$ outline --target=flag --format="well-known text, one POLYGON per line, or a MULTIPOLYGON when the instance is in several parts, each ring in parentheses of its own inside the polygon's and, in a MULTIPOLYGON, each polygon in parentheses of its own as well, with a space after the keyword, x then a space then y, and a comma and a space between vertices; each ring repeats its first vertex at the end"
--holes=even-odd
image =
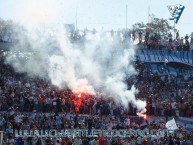
POLYGON ((177 25, 177 21, 178 22, 183 11, 185 7, 181 5, 178 7, 178 8, 174 17, 174 21, 177 25))
POLYGON ((178 4, 176 5, 172 5, 168 6, 169 11, 171 16, 170 20, 175 20, 173 21, 177 24, 183 11, 185 7, 182 5, 178 4))
POLYGON ((174 118, 166 123, 166 128, 169 130, 174 130, 178 129, 177 125, 174 119, 174 118))
POLYGON ((171 18, 173 20, 176 12, 179 6, 180 5, 169 5, 171 6, 167 6, 171 16, 170 20, 171 18))

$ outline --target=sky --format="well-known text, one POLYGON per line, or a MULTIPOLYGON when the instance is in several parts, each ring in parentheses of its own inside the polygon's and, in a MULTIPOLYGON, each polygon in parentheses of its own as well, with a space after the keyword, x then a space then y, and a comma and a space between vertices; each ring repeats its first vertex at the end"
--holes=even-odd
MULTIPOLYGON (((179 30, 180 34, 184 36, 184 35, 189 34, 193 31, 193 0, 64 0, 58 4, 63 8, 59 10, 62 17, 61 23, 68 24, 76 24, 76 15, 77 17, 77 27, 80 29, 85 29, 83 28, 102 30, 100 29, 107 30, 115 30, 119 29, 126 28, 126 4, 127 6, 127 28, 131 28, 132 25, 138 22, 142 22, 147 23, 148 21, 148 7, 149 9, 149 14, 153 14, 157 17, 167 19, 169 19, 170 15, 167 6, 170 5, 180 4, 185 6, 185 8, 178 23, 175 27, 179 30), (61 6, 64 5, 64 7, 61 6)), ((38 4, 37 0, 0 0, 0 17, 4 19, 11 19, 17 21, 26 8, 26 4, 33 2, 33 6, 36 7, 36 3, 38 4)), ((47 0, 38 0, 41 1, 45 1, 44 4, 49 5, 47 0)), ((51 2, 59 2, 59 0, 55 0, 51 2)), ((170 21, 170 24, 173 25, 173 21, 170 21)), ((50 9, 52 9, 52 4, 50 4, 50 9)))

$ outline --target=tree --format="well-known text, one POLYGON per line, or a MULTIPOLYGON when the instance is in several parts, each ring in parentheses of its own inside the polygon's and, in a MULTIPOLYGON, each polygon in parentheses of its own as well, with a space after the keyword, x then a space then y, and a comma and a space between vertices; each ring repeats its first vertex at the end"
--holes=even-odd
MULTIPOLYGON (((133 25, 133 29, 137 31, 139 30, 143 31, 147 30, 151 33, 150 34, 158 33, 157 34, 162 38, 168 37, 168 34, 172 31, 174 31, 174 27, 169 24, 168 20, 164 19, 157 18, 152 14, 151 16, 150 14, 151 20, 150 22, 145 24, 143 23, 137 23, 133 25)), ((177 29, 175 29, 175 34, 177 31, 177 29)))
POLYGON ((14 41, 18 39, 18 37, 17 39, 18 33, 24 33, 26 31, 24 27, 21 25, 16 23, 11 20, 8 20, 6 21, 0 18, 0 40, 3 36, 7 36, 12 40, 10 41, 14 41))
POLYGON ((146 23, 145 25, 142 21, 141 23, 137 23, 133 25, 133 30, 137 30, 146 28, 146 23))

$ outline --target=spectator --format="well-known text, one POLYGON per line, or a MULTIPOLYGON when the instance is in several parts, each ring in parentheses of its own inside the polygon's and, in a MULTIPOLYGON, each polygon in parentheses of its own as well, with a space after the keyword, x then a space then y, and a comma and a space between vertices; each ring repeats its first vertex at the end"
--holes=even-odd
POLYGON ((82 145, 83 144, 81 138, 79 136, 75 139, 74 144, 75 145, 82 145))
POLYGON ((169 33, 168 38, 169 38, 169 42, 172 42, 172 35, 173 34, 169 33))
POLYGON ((177 32, 176 35, 176 39, 179 39, 180 35, 179 37, 179 32, 177 32))

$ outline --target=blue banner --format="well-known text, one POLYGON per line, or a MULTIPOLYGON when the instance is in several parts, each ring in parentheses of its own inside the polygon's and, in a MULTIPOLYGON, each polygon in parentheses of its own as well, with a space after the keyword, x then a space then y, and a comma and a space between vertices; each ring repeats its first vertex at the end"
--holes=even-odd
POLYGON ((168 63, 173 62, 180 63, 188 65, 193 66, 193 54, 191 50, 189 51, 181 51, 171 50, 173 51, 165 50, 146 50, 140 49, 138 53, 139 55, 138 54, 138 59, 143 62, 160 63, 168 63))

